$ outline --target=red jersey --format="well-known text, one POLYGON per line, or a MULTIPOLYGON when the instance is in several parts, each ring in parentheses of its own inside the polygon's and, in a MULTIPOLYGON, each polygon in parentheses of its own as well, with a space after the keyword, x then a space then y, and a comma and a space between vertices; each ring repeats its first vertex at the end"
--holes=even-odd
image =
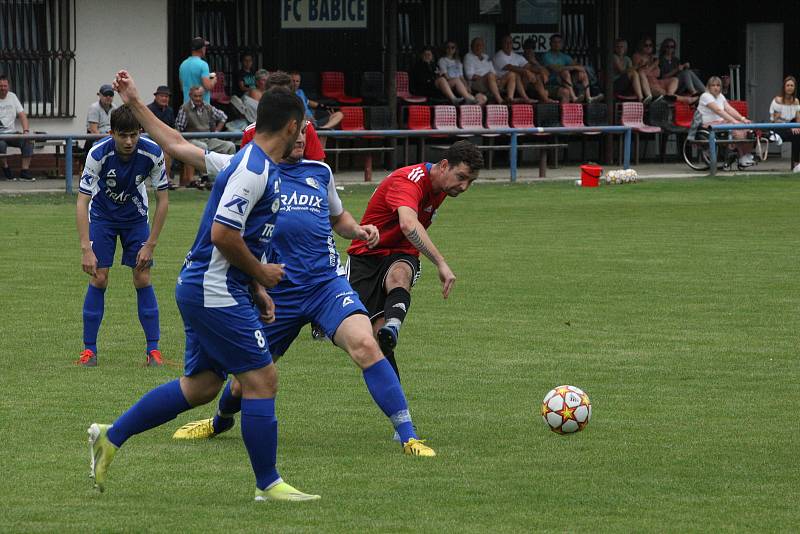
MULTIPOLYGON (((304 158, 312 160, 323 161, 326 156, 319 138, 313 125, 309 122, 306 128, 306 137, 304 153, 304 158)), ((255 123, 248 126, 244 129, 241 144, 242 147, 254 139, 255 131, 255 123)))
POLYGON ((433 194, 430 176, 431 163, 421 163, 396 170, 383 180, 370 199, 361 223, 375 225, 380 233, 379 243, 371 250, 363 240, 353 240, 347 251, 348 255, 377 255, 386 256, 391 254, 402 253, 418 256, 419 252, 407 239, 401 230, 397 210, 400 206, 406 206, 416 211, 419 222, 427 229, 430 225, 437 210, 447 196, 446 192, 433 194))

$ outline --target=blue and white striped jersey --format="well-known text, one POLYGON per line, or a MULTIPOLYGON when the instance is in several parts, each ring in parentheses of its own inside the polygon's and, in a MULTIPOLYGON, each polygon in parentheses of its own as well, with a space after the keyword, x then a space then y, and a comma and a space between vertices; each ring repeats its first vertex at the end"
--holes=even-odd
POLYGON ((278 168, 255 143, 251 143, 236 154, 217 177, 202 217, 195 241, 185 260, 178 281, 176 296, 178 300, 211 308, 250 303, 249 285, 253 278, 231 264, 211 242, 211 229, 214 221, 240 231, 247 247, 254 256, 265 263, 271 256, 271 242, 280 207, 280 181, 278 168))
POLYGON ((115 144, 112 136, 100 140, 94 144, 88 153, 79 188, 80 193, 91 196, 89 211, 89 221, 100 221, 114 223, 139 223, 142 219, 147 220, 148 212, 148 199, 145 181, 149 179, 154 189, 161 190, 168 190, 169 183, 166 176, 163 153, 158 145, 147 137, 140 137, 135 151, 127 162, 123 160, 115 153, 115 144))

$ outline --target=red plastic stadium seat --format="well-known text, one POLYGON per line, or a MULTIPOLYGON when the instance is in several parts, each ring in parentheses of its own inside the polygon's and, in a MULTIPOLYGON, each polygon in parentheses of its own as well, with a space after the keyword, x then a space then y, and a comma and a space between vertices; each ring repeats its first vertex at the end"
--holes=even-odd
POLYGON ((528 104, 513 104, 511 110, 512 111, 511 118, 511 127, 516 128, 534 128, 534 109, 532 105, 528 104))
POLYGON ((422 96, 412 95, 409 89, 409 76, 407 72, 403 71, 396 71, 396 93, 397 97, 409 103, 423 103, 427 101, 427 98, 422 96))
POLYGON ((583 119, 583 108, 582 104, 576 103, 565 103, 561 105, 561 122, 563 127, 584 127, 585 125, 583 119))
MULTIPOLYGON (((431 128, 431 108, 428 106, 417 105, 407 106, 408 114, 407 129, 412 130, 427 130, 431 128)), ((418 142, 420 155, 420 159, 424 159, 424 155, 425 137, 419 137, 418 142)), ((409 158, 409 139, 407 136, 404 141, 404 151, 406 164, 408 164, 409 158)))
POLYGON ((659 133, 662 128, 645 124, 643 119, 644 115, 644 105, 640 102, 622 102, 621 124, 627 126, 631 126, 635 131, 643 133, 659 133))
POLYGON ((360 104, 363 100, 358 97, 354 97, 346 95, 345 90, 345 80, 344 73, 339 71, 327 71, 321 73, 322 89, 322 97, 335 100, 343 104, 360 104))
POLYGON ((481 106, 477 105, 462 105, 459 109, 460 116, 459 117, 459 126, 463 129, 479 129, 483 128, 483 115, 481 106))
POLYGON ((216 72, 216 83, 212 89, 211 97, 211 101, 221 104, 228 104, 231 102, 230 97, 226 94, 225 89, 225 78, 224 73, 220 71, 221 72, 216 72))
POLYGON ((688 104, 684 102, 676 102, 674 110, 674 125, 684 128, 690 128, 694 114, 694 109, 688 104))
POLYGON ((436 105, 434 108, 434 129, 456 129, 458 128, 456 107, 452 105, 436 105))
POLYGON ((748 103, 747 101, 735 100, 729 100, 728 103, 744 118, 748 118, 748 114, 749 110, 748 103))
POLYGON ((362 107, 358 106, 347 106, 340 109, 344 116, 340 124, 342 130, 365 130, 364 112, 362 107))

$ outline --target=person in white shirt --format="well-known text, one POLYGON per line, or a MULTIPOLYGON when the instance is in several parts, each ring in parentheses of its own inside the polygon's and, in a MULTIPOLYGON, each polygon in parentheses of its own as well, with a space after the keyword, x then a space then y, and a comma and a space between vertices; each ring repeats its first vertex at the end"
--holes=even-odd
POLYGON ((493 64, 488 55, 484 54, 485 43, 482 37, 475 37, 470 44, 471 52, 464 55, 464 73, 472 91, 485 94, 490 93, 497 103, 503 103, 500 91, 506 91, 509 100, 513 99, 516 87, 516 74, 512 73, 499 79, 495 73, 493 64))
MULTIPOLYGON (((771 122, 800 122, 800 101, 797 97, 797 80, 792 76, 787 76, 783 81, 781 94, 777 95, 771 102, 769 110, 771 122)), ((785 142, 790 142, 792 146, 791 153, 791 166, 794 173, 800 173, 800 128, 793 128, 791 129, 782 129, 777 132, 785 142)))
MULTIPOLYGON (((11 134, 18 133, 15 129, 15 123, 18 118, 22 129, 22 133, 29 133, 29 125, 27 116, 18 98, 10 89, 10 84, 6 75, 0 75, 0 134, 11 134)), ((8 146, 14 146, 20 149, 22 153, 20 180, 27 181, 35 181, 30 174, 29 168, 33 151, 33 143, 28 140, 9 140, 0 142, 0 154, 5 155, 8 146)), ((14 180, 13 176, 6 157, 2 157, 2 171, 6 180, 14 180)))
POLYGON ((527 103, 531 103, 534 101, 529 98, 525 91, 525 86, 529 84, 535 85, 538 79, 535 73, 528 69, 528 62, 522 55, 513 52, 513 42, 510 35, 505 35, 501 42, 501 49, 497 51, 493 59, 494 68, 499 78, 506 76, 510 73, 516 74, 516 90, 522 100, 527 103))
MULTIPOLYGON (((700 97, 697 110, 701 116, 702 124, 707 127, 712 124, 741 124, 750 123, 751 121, 741 116, 727 101, 721 91, 722 85, 721 78, 713 76, 707 81, 706 90, 700 97)), ((740 169, 752 166, 755 162, 752 155, 753 143, 737 143, 735 148, 739 154, 738 165, 740 169)), ((732 130, 733 139, 744 139, 748 135, 746 130, 732 130)))
POLYGON ((439 59, 437 65, 439 73, 444 77, 451 89, 463 98, 467 104, 485 104, 487 100, 486 96, 479 92, 476 96, 471 92, 467 83, 464 77, 464 70, 463 65, 459 57, 458 48, 454 41, 447 41, 444 46, 444 54, 439 59))

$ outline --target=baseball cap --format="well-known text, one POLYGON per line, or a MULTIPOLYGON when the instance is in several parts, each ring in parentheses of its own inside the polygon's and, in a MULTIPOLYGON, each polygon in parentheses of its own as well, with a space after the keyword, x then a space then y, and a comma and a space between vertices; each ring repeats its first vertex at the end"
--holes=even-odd
POLYGON ((198 50, 210 44, 206 39, 200 36, 196 36, 191 41, 191 48, 194 52, 194 50, 198 50))
POLYGON ((155 95, 162 94, 171 95, 171 92, 168 86, 164 85, 160 85, 153 94, 155 95))
POLYGON ((114 92, 112 86, 109 84, 102 84, 98 90, 98 94, 105 96, 113 96, 114 92))

